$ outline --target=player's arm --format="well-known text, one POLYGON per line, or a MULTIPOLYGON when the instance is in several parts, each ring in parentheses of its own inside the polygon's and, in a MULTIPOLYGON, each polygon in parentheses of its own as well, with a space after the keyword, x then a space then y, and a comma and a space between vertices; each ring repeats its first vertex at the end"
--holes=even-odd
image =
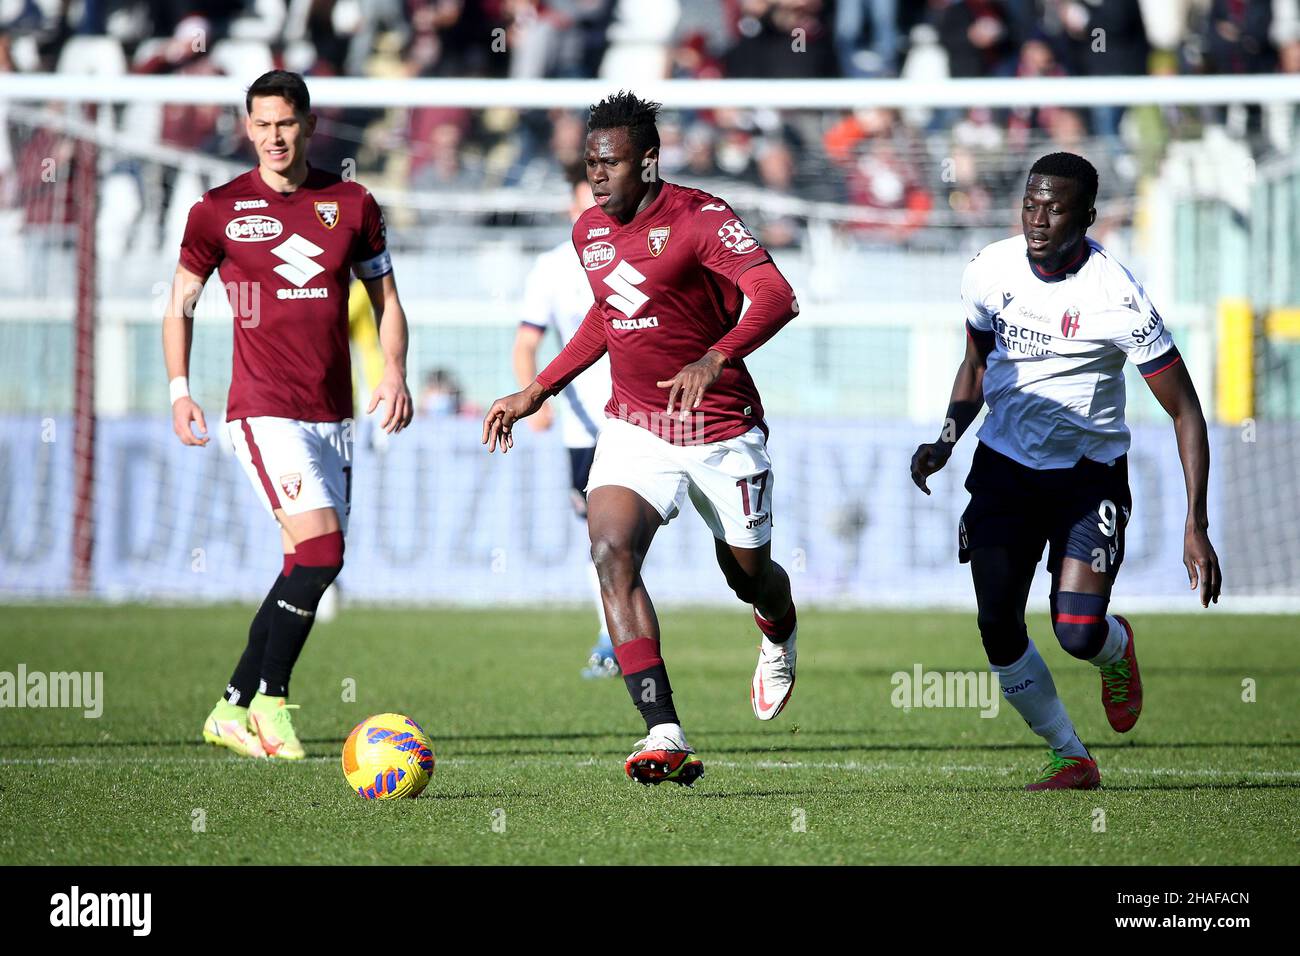
MULTIPOLYGON (((545 335, 545 329, 528 322, 521 322, 517 330, 512 352, 512 363, 517 382, 522 388, 534 381, 537 375, 536 357, 541 342, 545 335)), ((553 415, 549 403, 545 403, 529 421, 535 431, 545 431, 552 425, 553 415)))
POLYGON ((557 394, 582 372, 596 362, 607 350, 605 319, 598 303, 593 303, 573 337, 545 369, 520 391, 496 400, 485 417, 482 439, 490 454, 499 444, 504 454, 514 445, 511 430, 517 420, 535 414, 549 396, 557 394))
POLYGON ((1184 561, 1191 589, 1200 588, 1200 599, 1204 608, 1218 601, 1222 584, 1222 576, 1217 555, 1208 536, 1207 494, 1210 454, 1207 428, 1200 402, 1185 364, 1175 356, 1162 367, 1143 376, 1152 392, 1173 421, 1179 455, 1185 480, 1188 507, 1184 539, 1184 561))
POLYGON ((194 307, 205 283, 204 277, 178 263, 164 312, 162 334, 163 350, 171 402, 174 432, 183 444, 202 446, 209 442, 203 410, 188 394, 188 369, 192 344, 194 307), (197 424, 199 434, 195 435, 190 423, 197 424))
POLYGON ((409 336, 408 324, 396 287, 394 274, 391 270, 379 278, 361 279, 374 309, 384 361, 384 373, 372 396, 366 414, 373 413, 381 400, 385 405, 385 415, 379 426, 386 432, 395 434, 411 423, 414 405, 406 381, 406 364, 409 336))
POLYGON ((671 379, 657 383, 658 387, 669 389, 665 413, 671 414, 680 396, 679 408, 685 415, 688 409, 698 408, 705 391, 716 382, 729 362, 743 359, 771 338, 799 312, 798 305, 792 288, 774 264, 768 260, 747 269, 736 278, 736 285, 751 302, 741 320, 699 359, 685 366, 671 379))
POLYGON ((978 415, 983 405, 983 381, 988 357, 994 346, 994 333, 975 330, 968 323, 966 349, 955 378, 943 427, 937 441, 920 445, 914 454, 911 464, 911 478, 926 495, 930 494, 926 479, 946 465, 957 442, 978 415))

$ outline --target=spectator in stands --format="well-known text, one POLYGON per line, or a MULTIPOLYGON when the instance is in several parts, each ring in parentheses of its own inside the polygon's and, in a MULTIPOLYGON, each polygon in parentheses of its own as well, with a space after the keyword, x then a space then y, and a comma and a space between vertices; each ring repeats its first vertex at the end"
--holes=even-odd
POLYGON ((840 74, 847 77, 868 77, 895 76, 898 71, 899 34, 898 29, 898 0, 838 0, 835 5, 834 40, 840 74))
POLYGON ((1276 57, 1269 37, 1272 15, 1272 0, 1212 0, 1206 22, 1203 43, 1206 54, 1205 68, 1207 72, 1234 74, 1271 72, 1276 64, 1276 57))
MULTIPOLYGON (((171 38, 158 54, 137 65, 133 72, 143 74, 165 74, 189 77, 221 75, 220 71, 209 56, 210 45, 213 41, 212 25, 205 17, 189 15, 177 24, 171 38)), ((184 105, 168 104, 164 106, 160 139, 163 144, 181 149, 218 154, 229 154, 236 148, 231 138, 233 126, 223 131, 220 121, 225 108, 218 105, 184 105)))
POLYGON ((803 78, 831 77, 837 75, 833 45, 825 22, 826 10, 822 0, 740 0, 740 17, 737 23, 740 39, 724 57, 725 71, 728 77, 803 78))
POLYGON ((941 42, 948 54, 950 75, 954 77, 974 77, 1003 75, 1008 72, 1014 62, 1017 48, 1006 8, 999 0, 950 0, 940 13, 938 24, 941 42))
MULTIPOLYGON (((756 146, 756 163, 759 183, 770 196, 794 198, 794 185, 797 171, 795 156, 788 143, 779 137, 763 137, 756 146)), ((751 224, 757 229, 758 237, 766 248, 784 248, 795 244, 802 230, 802 224, 791 215, 758 215, 751 224)))
MULTIPOLYGON (((1074 73, 1085 76, 1139 76, 1148 73, 1148 59, 1150 50, 1139 0, 1109 0, 1099 5, 1072 0, 1061 7, 1061 18, 1070 46, 1069 62, 1074 73)), ((1093 107, 1091 114, 1094 134, 1106 137, 1117 137, 1123 110, 1114 106, 1093 107)))

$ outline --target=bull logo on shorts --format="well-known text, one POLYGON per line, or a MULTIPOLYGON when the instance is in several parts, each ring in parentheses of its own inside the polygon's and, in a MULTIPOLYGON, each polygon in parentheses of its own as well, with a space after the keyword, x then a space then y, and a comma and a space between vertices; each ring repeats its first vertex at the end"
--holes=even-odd
POLYGON ((1067 337, 1073 337, 1078 331, 1080 324, 1080 311, 1075 307, 1071 307, 1062 315, 1061 326, 1063 336, 1067 337))
POLYGON ((314 204, 315 212, 319 221, 328 229, 333 229, 337 224, 339 220, 339 203, 336 201, 316 201, 314 204))
POLYGON ((649 250, 653 256, 658 257, 666 246, 670 233, 670 227, 657 227, 650 230, 647 237, 649 250))
POLYGON ((291 500, 296 500, 301 488, 302 481, 300 472, 280 476, 280 485, 286 496, 291 500))

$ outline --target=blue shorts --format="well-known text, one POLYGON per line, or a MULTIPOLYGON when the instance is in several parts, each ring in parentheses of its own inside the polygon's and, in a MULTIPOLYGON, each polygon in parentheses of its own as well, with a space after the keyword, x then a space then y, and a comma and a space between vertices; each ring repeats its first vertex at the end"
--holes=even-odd
POLYGON ((959 559, 963 563, 970 561, 970 552, 981 547, 1008 547, 1018 561, 1037 563, 1048 544, 1048 571, 1056 575, 1065 556, 1079 559, 1114 578, 1123 560, 1125 530, 1132 508, 1125 455, 1108 465, 1082 457, 1072 468, 1032 469, 979 443, 965 486, 972 498, 962 517, 959 529, 959 559))

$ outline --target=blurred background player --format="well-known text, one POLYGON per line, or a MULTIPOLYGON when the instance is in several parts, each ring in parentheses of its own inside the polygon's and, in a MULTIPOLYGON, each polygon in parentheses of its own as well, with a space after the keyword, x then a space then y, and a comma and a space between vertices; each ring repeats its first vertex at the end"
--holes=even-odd
POLYGON ((1082 156, 1057 152, 1038 159, 1029 172, 1021 208, 1022 234, 986 246, 966 267, 960 289, 967 316, 967 351, 954 383, 943 433, 937 442, 920 445, 912 458, 912 480, 929 495, 926 478, 945 466, 954 446, 987 401, 989 407, 966 486, 972 497, 959 526, 959 557, 971 565, 982 642, 1005 697, 1052 750, 1050 763, 1029 790, 1097 788, 1101 780, 1095 760, 1076 733, 1046 664, 1027 634, 1024 615, 1029 589, 1046 543, 1051 581, 1050 610, 1055 635, 1065 652, 1099 667, 1105 716, 1119 734, 1132 729, 1142 710, 1142 690, 1131 624, 1106 609, 1124 553, 1124 533, 1132 506, 1126 471, 1130 434, 1124 420, 1126 358, 1134 363, 1173 423, 1188 497, 1183 562, 1204 607, 1218 600, 1222 581, 1217 557, 1207 534, 1209 447, 1205 420, 1187 368, 1142 284, 1086 232, 1095 220, 1098 173, 1082 156))
POLYGON ((577 220, 572 235, 595 300, 577 332, 555 360, 523 390, 495 401, 484 420, 483 443, 509 451, 515 421, 533 414, 608 351, 613 389, 588 483, 588 527, 611 636, 628 691, 646 723, 647 733, 625 762, 625 772, 637 782, 693 784, 704 768, 683 734, 661 653, 658 621, 640 572, 656 530, 676 516, 688 495, 714 535, 717 561, 735 595, 753 607, 762 642, 751 686, 752 709, 760 721, 776 718, 790 697, 795 681, 796 619, 787 573, 771 559, 772 472, 761 400, 743 359, 777 333, 799 311, 790 285, 729 205, 711 194, 659 180, 657 169, 660 141, 655 121, 660 106, 620 92, 591 107, 584 158, 596 205, 577 220), (745 297, 751 304, 740 319, 745 297))
MULTIPOLYGON (((570 237, 539 256, 525 283, 522 313, 513 348, 513 368, 521 388, 533 382, 537 375, 537 351, 548 329, 554 328, 564 346, 572 339, 593 301, 591 289, 570 237)), ((528 422, 535 431, 547 431, 553 424, 553 406, 559 404, 562 436, 570 462, 570 499, 577 517, 585 522, 587 515, 586 488, 599 434, 605 420, 605 407, 612 393, 608 357, 603 357, 567 386, 553 402, 547 401, 528 422)), ((605 621, 604 609, 595 564, 588 567, 599 623, 598 639, 581 674, 588 679, 618 675, 619 667, 605 621)), ((583 166, 576 164, 565 169, 571 189, 569 216, 572 224, 595 203, 583 166)))
POLYGON ((308 91, 300 75, 278 70, 261 75, 246 92, 246 133, 257 151, 258 167, 208 192, 191 208, 163 328, 163 343, 171 394, 174 431, 184 445, 204 445, 209 441, 202 409, 189 395, 187 377, 195 302, 211 272, 219 270, 234 312, 234 361, 226 418, 230 438, 260 500, 280 524, 284 565, 253 620, 246 646, 224 693, 204 723, 203 739, 247 756, 300 759, 305 755, 287 704, 290 674, 311 629, 322 594, 342 569, 351 487, 353 397, 348 338, 349 280, 353 273, 361 280, 377 315, 385 367, 367 412, 384 403, 383 429, 397 432, 411 421, 412 402, 404 379, 408 331, 388 255, 382 214, 373 197, 359 184, 308 166, 306 148, 315 127, 308 91))

